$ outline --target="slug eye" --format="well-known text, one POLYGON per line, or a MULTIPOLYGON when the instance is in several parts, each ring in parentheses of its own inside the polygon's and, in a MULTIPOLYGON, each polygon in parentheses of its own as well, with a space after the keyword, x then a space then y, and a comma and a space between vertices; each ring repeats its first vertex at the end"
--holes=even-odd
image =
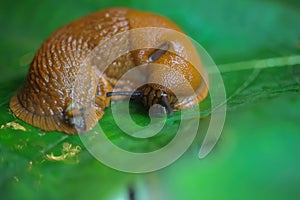
POLYGON ((168 41, 163 42, 160 46, 159 44, 158 48, 151 53, 148 58, 148 62, 154 62, 160 58, 162 56, 170 49, 171 45, 172 44, 168 41))

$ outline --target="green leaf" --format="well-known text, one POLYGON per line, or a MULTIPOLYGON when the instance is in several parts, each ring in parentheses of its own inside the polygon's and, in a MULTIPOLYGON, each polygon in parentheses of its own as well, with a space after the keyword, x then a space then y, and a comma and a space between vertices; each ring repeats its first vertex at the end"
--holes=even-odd
MULTIPOLYGON (((3 199, 95 199, 128 199, 128 187, 132 187, 138 199, 281 199, 285 198, 296 199, 300 196, 299 154, 300 150, 299 118, 300 98, 300 57, 300 5, 298 1, 257 1, 224 1, 172 0, 162 1, 143 1, 133 0, 99 1, 89 0, 84 3, 79 1, 22 1, 6 2, 0 9, 1 36, 0 61, 0 192, 3 199), (165 16, 176 22, 187 34, 204 46, 217 64, 223 78, 226 91, 228 108, 225 126, 220 139, 211 153, 203 159, 198 159, 198 152, 210 120, 210 98, 200 104, 202 115, 199 132, 192 145, 184 155, 170 166, 158 171, 139 175, 121 172, 110 168, 101 163, 92 156, 83 144, 79 136, 70 136, 57 132, 44 132, 15 118, 9 109, 8 103, 10 98, 24 82, 29 65, 35 52, 52 31, 71 21, 94 11, 113 6, 124 6, 157 13, 165 16)), ((175 113, 174 117, 168 117, 166 125, 160 134, 152 138, 142 139, 132 138, 124 133, 116 125, 109 107, 99 123, 111 141, 122 148, 134 152, 147 152, 159 149, 171 141, 178 129, 180 112, 175 113)), ((141 106, 131 105, 132 117, 139 125, 147 125, 150 119, 141 106)))

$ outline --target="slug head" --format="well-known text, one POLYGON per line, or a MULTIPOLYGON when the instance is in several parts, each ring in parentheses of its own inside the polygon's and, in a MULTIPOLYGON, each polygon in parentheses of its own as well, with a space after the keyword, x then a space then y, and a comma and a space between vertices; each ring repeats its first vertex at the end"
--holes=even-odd
POLYGON ((115 96, 130 96, 133 101, 142 103, 145 107, 149 109, 152 106, 158 104, 165 108, 163 112, 167 111, 172 117, 173 113, 173 108, 176 103, 177 103, 177 99, 175 95, 171 91, 164 87, 160 85, 156 84, 145 84, 137 89, 134 93, 128 92, 108 92, 107 95, 108 97, 115 96))
MULTIPOLYGON (((135 92, 111 92, 106 95, 109 96, 131 96, 131 99, 137 102, 141 102, 148 109, 156 104, 162 105, 170 115, 173 115, 173 110, 183 109, 180 106, 188 99, 195 99, 187 101, 190 105, 184 107, 187 108, 200 102, 197 98, 199 90, 203 84, 206 86, 200 73, 193 65, 181 56, 169 51, 172 46, 171 42, 165 41, 156 49, 152 48, 146 49, 139 49, 131 52, 137 66, 140 65, 144 66, 146 70, 145 73, 147 78, 146 83, 135 90, 135 92)), ((204 95, 205 98, 206 93, 204 95)))

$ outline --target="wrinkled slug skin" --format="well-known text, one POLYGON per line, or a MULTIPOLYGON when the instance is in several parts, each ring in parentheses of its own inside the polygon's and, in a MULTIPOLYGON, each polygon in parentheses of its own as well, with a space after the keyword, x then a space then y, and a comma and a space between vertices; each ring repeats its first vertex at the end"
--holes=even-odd
MULTIPOLYGON (((93 13, 62 27, 53 33, 41 46, 37 52, 30 66, 26 81, 19 91, 10 99, 10 108, 16 117, 34 126, 46 131, 60 131, 69 134, 73 134, 86 131, 91 130, 102 117, 105 109, 110 104, 110 98, 106 97, 106 93, 113 90, 113 80, 119 77, 130 68, 140 63, 144 62, 140 59, 147 59, 148 53, 142 54, 138 52, 122 56, 118 60, 117 65, 113 65, 108 68, 105 76, 95 73, 94 69, 86 66, 85 60, 91 51, 106 38, 109 38, 116 34, 135 28, 146 27, 164 27, 182 32, 176 25, 164 17, 154 14, 132 10, 125 8, 112 8, 93 13), (83 67, 87 67, 86 68, 86 73, 78 73, 83 67), (75 95, 73 87, 78 87, 79 93, 75 95), (74 98, 84 99, 75 104, 74 103, 74 98), (81 85, 75 85, 75 82, 80 79, 81 85), (76 121, 78 127, 75 127, 74 120, 76 121), (93 105, 88 104, 92 100, 93 105), (79 109, 84 105, 84 109, 79 109)), ((173 66, 172 59, 175 55, 167 54, 156 62, 173 66)), ((189 104, 193 105, 201 101, 207 94, 207 89, 204 89, 196 100, 190 101, 189 104)), ((199 77, 194 83, 196 91, 203 78, 199 77)), ((158 72, 154 72, 155 73, 144 76, 154 77, 158 72)), ((190 64, 185 63, 190 69, 190 64)), ((187 103, 187 107, 191 107, 187 103)))

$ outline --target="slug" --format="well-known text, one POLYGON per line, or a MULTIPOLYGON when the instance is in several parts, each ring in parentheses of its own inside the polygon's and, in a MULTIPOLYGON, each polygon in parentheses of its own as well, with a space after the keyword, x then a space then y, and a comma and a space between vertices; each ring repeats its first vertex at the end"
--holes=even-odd
MULTIPOLYGON (((163 70, 150 70, 138 76, 145 78, 150 83, 141 86, 132 93, 132 98, 139 101, 148 108, 154 104, 161 104, 173 116, 173 110, 185 109, 195 105, 202 101, 207 96, 208 88, 203 78, 191 63, 168 49, 184 49, 188 52, 197 54, 192 44, 185 45, 176 43, 172 41, 165 41, 162 37, 156 48, 137 49, 119 57, 102 73, 95 79, 95 74, 88 70, 84 75, 76 73, 82 65, 86 56, 103 41, 119 33, 138 28, 151 27, 168 28, 179 32, 183 32, 178 26, 166 18, 152 13, 138 11, 126 8, 110 8, 87 15, 62 27, 50 35, 38 50, 30 65, 26 81, 21 88, 10 100, 10 108, 16 117, 34 126, 46 131, 60 131, 69 134, 74 134, 91 130, 103 116, 105 108, 109 106, 112 96, 118 97, 126 95, 131 89, 127 82, 115 92, 116 81, 131 68, 146 63, 153 63, 165 65, 182 73, 194 90, 196 95, 189 94, 174 73, 167 73, 163 70), (91 100, 92 104, 73 104, 75 97, 73 93, 74 82, 82 79, 80 87, 90 87, 91 89, 82 92, 80 99, 91 100), (160 84, 156 84, 156 81, 160 81, 167 85, 174 85, 181 90, 182 97, 178 99, 172 91, 160 84)), ((146 34, 143 39, 150 42, 154 40, 146 34)), ((132 44, 139 39, 128 36, 132 44)))

